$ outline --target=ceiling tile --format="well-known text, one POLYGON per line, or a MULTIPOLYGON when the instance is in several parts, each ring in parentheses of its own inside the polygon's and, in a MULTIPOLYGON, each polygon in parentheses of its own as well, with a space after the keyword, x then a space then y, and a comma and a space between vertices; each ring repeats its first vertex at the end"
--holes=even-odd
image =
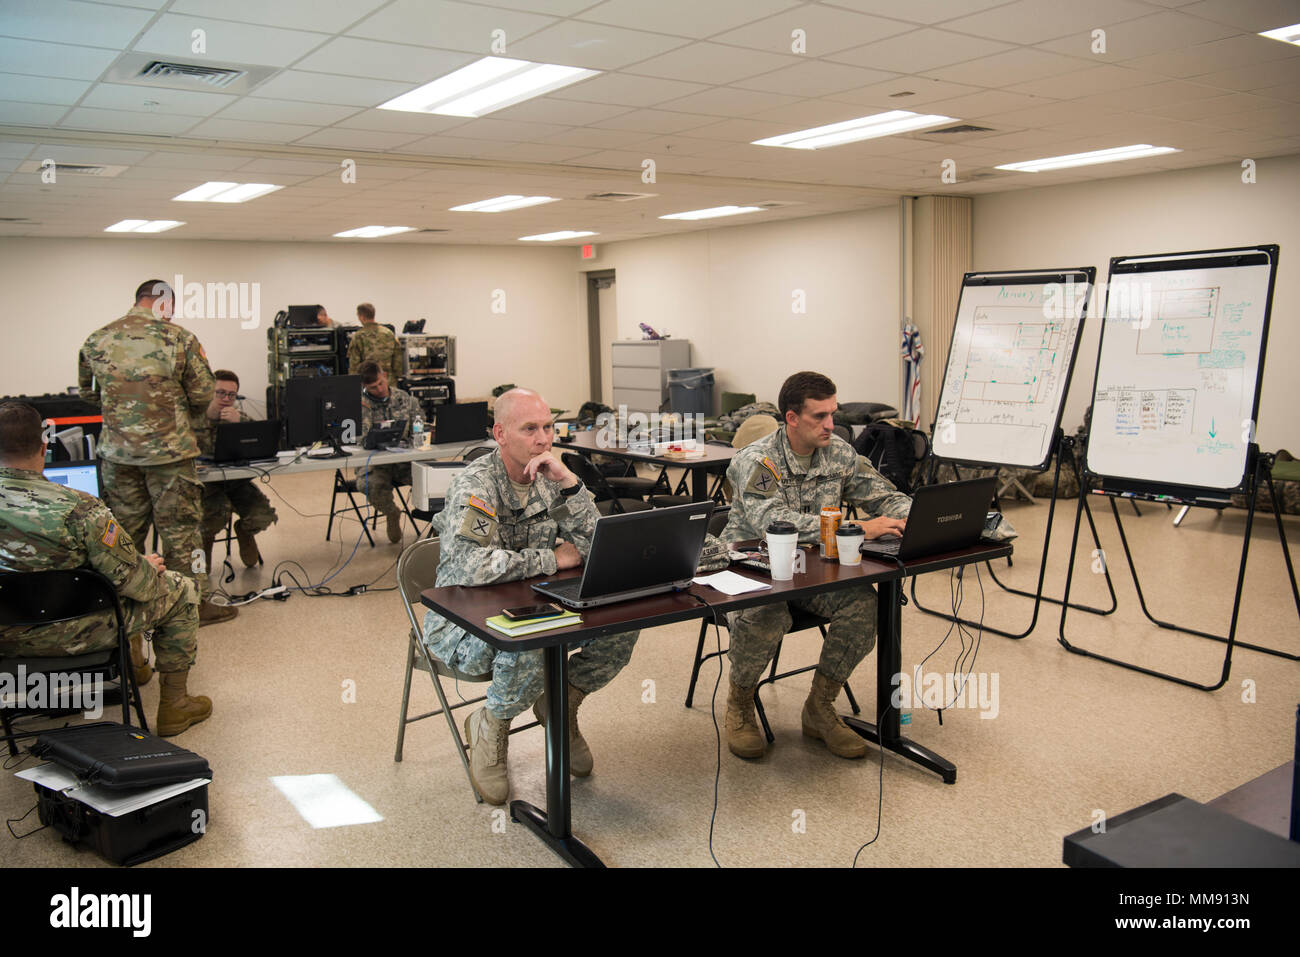
POLYGON ((384 4, 385 0, 331 0, 327 4, 312 0, 211 0, 173 0, 168 12, 289 28, 302 27, 309 23, 311 29, 329 33, 338 32, 384 4))
POLYGON ((337 127, 319 131, 300 138, 294 142, 303 145, 372 151, 377 150, 390 150, 397 151, 404 145, 420 138, 418 134, 402 133, 388 133, 346 129, 337 127))
POLYGON ((1205 0, 1181 8, 1182 12, 1234 26, 1245 32, 1256 33, 1294 24, 1299 18, 1294 0, 1205 0))
POLYGON ((218 118, 213 118, 204 121, 192 129, 189 135, 200 138, 221 140, 287 143, 314 132, 316 128, 312 126, 278 123, 266 123, 218 118))
POLYGON ((1114 65, 1100 65, 1078 71, 1007 86, 1007 91, 1032 94, 1063 99, 1073 99, 1090 94, 1129 89, 1164 81, 1165 77, 1114 65))
POLYGON ((1076 71, 1087 66, 1087 62, 1079 59, 1027 48, 1019 48, 958 64, 926 71, 927 75, 942 80, 991 88, 1000 88, 1013 84, 1076 71))
POLYGON ((664 79, 650 78, 618 73, 611 73, 587 79, 549 95, 556 98, 629 106, 654 106, 672 99, 707 89, 707 85, 664 79))
POLYGON ((747 0, 743 3, 733 4, 721 2, 701 3, 696 0, 657 0, 650 4, 637 0, 607 0, 577 15, 579 20, 699 39, 739 27, 754 20, 781 12, 797 5, 793 0, 747 0))
POLYGON ((1182 78, 1193 77, 1280 59, 1300 57, 1300 50, 1265 38, 1254 36, 1240 36, 1191 46, 1186 48, 1133 59, 1126 64, 1137 69, 1182 78))
POLYGON ((181 115, 170 115, 145 112, 116 110, 78 108, 71 111, 59 124, 60 128, 113 132, 126 132, 153 135, 179 135, 194 127, 200 121, 200 117, 181 115))
POLYGON ((461 51, 484 56, 492 54, 493 30, 503 30, 505 35, 507 56, 523 56, 514 46, 528 35, 556 22, 556 18, 494 7, 487 7, 445 0, 396 0, 347 31, 352 36, 461 51))
POLYGON ((386 110, 368 109, 359 112, 334 124, 340 127, 387 132, 408 132, 425 135, 433 135, 462 125, 468 120, 463 117, 454 117, 386 110))
POLYGON ((925 28, 867 45, 840 52, 827 58, 839 62, 903 73, 918 73, 1004 51, 1011 48, 1009 44, 929 28, 925 28))
POLYGON ((1295 59, 1278 60, 1216 72, 1195 77, 1197 83, 1232 91, 1253 92, 1281 84, 1300 86, 1300 58, 1295 59))
POLYGON ((632 71, 638 74, 719 84, 729 83, 787 66, 793 66, 800 62, 797 56, 785 56, 708 43, 696 43, 636 65, 632 71))
POLYGON ((51 126, 69 110, 66 106, 8 101, 0 101, 0 123, 18 125, 51 126))
POLYGON ((210 63, 218 66, 229 63, 262 65, 280 67, 292 63, 326 40, 327 36, 321 33, 278 28, 168 13, 159 18, 131 48, 136 51, 154 53, 190 62, 210 63), (192 33, 198 29, 204 30, 206 51, 202 54, 194 53, 192 33))
POLYGON ((530 60, 574 66, 605 71, 619 69, 683 46, 687 41, 681 38, 574 21, 564 21, 536 33, 509 48, 511 55, 530 60))
POLYGON ((825 0, 827 5, 865 13, 925 24, 929 24, 952 19, 1004 4, 1007 0, 910 0, 905 6, 894 0, 825 0))
POLYGON ((630 112, 591 124, 592 128, 638 131, 648 133, 673 133, 704 126, 715 121, 715 117, 677 112, 647 109, 630 112))
POLYGON ((501 120, 515 120, 527 122, 561 124, 567 126, 579 126, 616 116, 627 111, 628 107, 606 104, 588 103, 557 99, 553 97, 538 97, 493 113, 491 117, 501 120))
POLYGON ((0 73, 0 99, 38 103, 72 105, 90 88, 90 83, 85 81, 0 73))
POLYGON ((245 96, 241 98, 218 114, 219 118, 230 120, 249 120, 259 122, 281 122, 301 124, 329 125, 357 114, 359 110, 353 106, 341 106, 245 96))
POLYGON ((125 84, 98 83, 83 100, 81 105, 101 109, 131 111, 188 116, 208 116, 234 103, 237 98, 233 95, 210 92, 176 90, 125 84), (157 104, 151 107, 147 103, 157 104))
POLYGON ((716 88, 662 104, 665 109, 727 117, 747 115, 764 110, 800 102, 801 97, 770 93, 765 93, 727 87, 716 88))
MULTIPOLYGON (((1110 25, 1099 24, 1105 31, 1105 53, 1092 55, 1099 61, 1118 62, 1231 37, 1238 32, 1234 28, 1177 12, 1166 11, 1110 25)), ((1080 32, 1038 45, 1042 49, 1084 57, 1091 54, 1093 43, 1092 30, 1099 27, 1091 25, 1080 32)))
POLYGON ((612 130, 589 128, 577 128, 544 138, 545 143, 561 146, 580 147, 591 149, 616 149, 644 141, 647 137, 647 133, 639 131, 612 130))
POLYGON ((1148 85, 1129 90, 1122 90, 1096 94, 1080 98, 1079 102, 1108 106, 1120 109, 1140 110, 1144 107, 1192 101, 1218 95, 1219 91, 1203 84, 1171 80, 1161 83, 1148 85))
POLYGON ((450 136, 514 142, 533 141, 562 132, 567 128, 559 124, 525 123, 488 117, 470 120, 445 133, 450 136))
POLYGON ((943 100, 927 105, 926 112, 949 116, 962 120, 975 119, 1019 109, 1025 109, 1044 104, 1044 98, 993 90, 986 90, 948 100, 943 100))
POLYGON ((1123 21, 1150 14, 1151 8, 1138 0, 1092 0, 1085 4, 1070 0, 1017 0, 1011 3, 965 17, 944 22, 945 29, 1022 44, 1037 43, 1083 30, 1090 30, 1100 25, 1108 29, 1123 21))
POLYGON ((284 71, 262 83, 248 95, 258 97, 266 97, 364 107, 374 107, 410 90, 410 84, 379 80, 369 80, 295 71, 284 71))
POLYGON ((295 69, 349 76, 399 81, 419 86, 448 74, 474 61, 474 55, 415 46, 340 36, 328 42, 295 64, 295 69))
POLYGON ((118 58, 116 51, 69 45, 20 40, 0 37, 0 62, 8 73, 76 79, 95 80, 118 58))
POLYGON ((803 30, 804 47, 801 54, 810 58, 819 57, 855 46, 859 46, 914 29, 912 24, 819 5, 809 4, 713 37, 716 42, 782 54, 794 53, 794 30, 803 30))
POLYGON ((817 97, 862 88, 895 78, 896 74, 816 60, 780 69, 758 76, 738 81, 733 85, 740 88, 810 97, 817 97))
POLYGON ((67 0, 6 0, 0 19, 0 31, 7 37, 49 41, 64 44, 78 44, 115 49, 124 48, 149 21, 152 15, 146 11, 67 0))

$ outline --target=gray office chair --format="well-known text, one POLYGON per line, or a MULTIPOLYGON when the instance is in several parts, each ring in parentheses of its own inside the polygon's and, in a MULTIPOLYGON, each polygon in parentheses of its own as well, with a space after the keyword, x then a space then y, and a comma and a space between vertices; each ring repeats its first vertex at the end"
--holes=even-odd
MULTIPOLYGON (((27 675, 56 673, 100 676, 103 680, 120 680, 123 725, 131 726, 130 707, 134 705, 141 729, 148 731, 139 689, 135 682, 125 625, 125 616, 115 587, 107 578, 89 567, 35 572, 0 572, 0 628, 20 628, 61 623, 111 611, 115 618, 118 642, 116 647, 75 656, 57 657, 0 657, 0 673, 16 675, 21 667, 27 675)), ((0 707, 0 722, 11 756, 17 756, 16 740, 38 732, 18 733, 13 730, 12 718, 44 714, 48 709, 21 709, 0 707)))
MULTIPOLYGON (((444 677, 460 682, 482 684, 491 680, 491 674, 471 675, 449 666, 429 653, 423 641, 423 614, 425 607, 420 601, 420 592, 435 586, 440 554, 440 542, 437 538, 421 539, 404 550, 398 561, 397 574, 399 593, 409 622, 408 643, 403 695, 394 761, 402 762, 406 725, 437 715, 444 716, 477 803, 482 803, 482 798, 473 786, 468 756, 468 750, 453 714, 455 710, 484 701, 484 695, 450 705, 440 679, 444 677), (413 716, 409 713, 412 676, 416 669, 429 674, 440 705, 438 709, 413 716)), ((539 722, 533 721, 510 729, 511 735, 537 726, 539 722)))
MULTIPOLYGON (((763 727, 765 736, 769 744, 775 740, 759 694, 763 686, 788 677, 815 670, 816 664, 778 673, 779 659, 784 640, 784 636, 775 649, 767 677, 761 679, 755 687, 754 698, 757 715, 763 727)), ((706 617, 701 623, 694 663, 685 702, 687 708, 692 708, 694 692, 702 665, 708 659, 728 654, 729 648, 704 653, 704 646, 711 619, 706 617)), ((827 636, 825 629, 831 619, 795 608, 790 609, 792 623, 785 636, 816 627, 820 631, 824 642, 827 636)), ((710 517, 708 533, 716 536, 722 533, 728 521, 730 507, 714 509, 710 517)), ((847 682, 844 686, 844 692, 854 715, 860 714, 860 708, 847 682)), ((729 628, 728 619, 722 615, 718 622, 719 626, 729 628)))

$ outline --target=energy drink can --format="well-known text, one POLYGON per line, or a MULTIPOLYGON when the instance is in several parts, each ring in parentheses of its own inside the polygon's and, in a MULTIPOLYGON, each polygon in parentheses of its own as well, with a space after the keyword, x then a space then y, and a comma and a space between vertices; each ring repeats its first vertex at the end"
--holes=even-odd
POLYGON ((836 507, 826 507, 821 510, 820 517, 820 551, 822 559, 838 560, 838 552, 836 536, 842 515, 840 508, 836 507))

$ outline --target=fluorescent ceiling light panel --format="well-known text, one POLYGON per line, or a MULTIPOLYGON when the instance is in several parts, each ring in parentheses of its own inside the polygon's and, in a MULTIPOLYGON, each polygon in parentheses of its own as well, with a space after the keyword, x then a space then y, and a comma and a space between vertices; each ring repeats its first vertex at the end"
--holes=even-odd
POLYGON ((230 182, 209 182, 174 197, 172 201, 241 203, 283 188, 272 184, 242 184, 230 182))
POLYGON ((186 224, 182 221, 163 220, 153 221, 135 219, 124 220, 105 228, 105 232, 122 232, 155 233, 168 230, 186 224))
POLYGON ((332 235, 338 238, 378 238, 414 230, 414 227, 398 226, 383 226, 374 225, 355 228, 332 235))
POLYGON ((867 139, 881 137, 956 122, 955 118, 945 116, 919 114, 907 111, 896 110, 754 141, 751 145, 770 146, 797 149, 819 149, 867 139))
POLYGON ((293 776, 275 776, 270 779, 312 828, 324 828, 383 821, 383 817, 363 799, 345 785, 335 774, 313 774, 293 776))
POLYGON ((665 215, 658 218, 668 220, 696 220, 722 217, 759 211, 763 207, 753 206, 738 206, 730 205, 665 215))
POLYGON ((450 211, 474 211, 490 213, 513 210, 558 201, 558 198, 543 196, 506 195, 450 208, 450 211))
POLYGON ((485 57, 465 67, 381 104, 378 108, 404 111, 475 118, 569 85, 583 79, 597 75, 600 71, 499 57, 485 57))
POLYGON ((590 231, 580 231, 565 230, 523 237, 519 237, 520 241, 532 241, 549 242, 598 235, 598 233, 590 231))
POLYGON ((1293 24, 1293 25, 1272 30, 1260 33, 1260 36, 1282 41, 1296 45, 1300 45, 1300 24, 1293 24))
POLYGON ((1151 146, 1147 144, 1137 144, 1128 146, 1075 154, 1066 155, 997 166, 1001 170, 1029 172, 1049 171, 1073 167, 1113 162, 1180 151, 1176 148, 1151 146))

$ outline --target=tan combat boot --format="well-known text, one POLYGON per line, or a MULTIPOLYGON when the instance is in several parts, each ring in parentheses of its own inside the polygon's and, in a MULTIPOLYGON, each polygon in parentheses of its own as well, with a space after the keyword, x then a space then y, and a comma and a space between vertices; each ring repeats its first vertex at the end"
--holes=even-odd
POLYGON ((239 523, 235 523, 235 530, 240 558, 246 568, 251 568, 260 563, 261 557, 254 534, 240 528, 239 523))
POLYGON ((732 753, 743 758, 758 758, 764 755, 766 748, 766 740, 759 728, 756 718, 754 700, 755 688, 742 688, 730 681, 725 720, 728 747, 732 753))
POLYGON ((814 674, 811 690, 803 708, 801 717, 803 734, 813 738, 823 740, 833 754, 846 758, 863 758, 867 752, 866 741, 845 725, 839 717, 834 706, 843 684, 826 677, 819 669, 814 674))
POLYGON ((178 734, 209 717, 212 711, 212 702, 207 696, 190 696, 187 692, 188 669, 184 671, 161 673, 161 691, 155 731, 159 735, 165 737, 178 734))
POLYGON ((153 671, 144 648, 143 633, 137 633, 130 636, 130 652, 136 686, 141 687, 150 681, 153 675, 153 671))
MULTIPOLYGON (((587 694, 569 683, 567 701, 570 760, 570 771, 574 776, 585 777, 590 775, 595 765, 588 745, 581 733, 577 721, 577 711, 587 694)), ((545 727, 547 702, 545 692, 533 706, 533 711, 538 721, 545 727)))
POLYGON ((199 605, 199 627, 230 620, 236 617, 239 609, 226 605, 217 605, 206 599, 199 605))
POLYGON ((509 792, 507 757, 510 722, 495 717, 485 706, 468 715, 465 724, 466 737, 470 752, 470 768, 471 780, 479 794, 488 804, 505 805, 509 792))
POLYGON ((399 510, 386 514, 387 532, 387 536, 390 543, 396 544, 401 542, 403 537, 402 524, 402 514, 399 510))

